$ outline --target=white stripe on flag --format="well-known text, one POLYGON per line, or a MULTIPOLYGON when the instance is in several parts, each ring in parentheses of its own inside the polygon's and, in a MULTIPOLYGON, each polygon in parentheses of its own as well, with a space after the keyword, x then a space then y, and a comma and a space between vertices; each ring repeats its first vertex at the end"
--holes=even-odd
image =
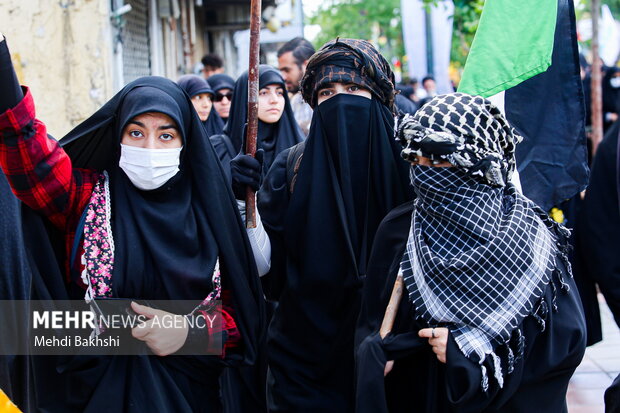
MULTIPOLYGON (((505 101, 505 90, 498 93, 487 98, 489 100, 501 111, 504 116, 506 116, 505 101)), ((518 170, 516 168, 511 178, 511 181, 515 186, 520 193, 523 193, 522 187, 518 170)))

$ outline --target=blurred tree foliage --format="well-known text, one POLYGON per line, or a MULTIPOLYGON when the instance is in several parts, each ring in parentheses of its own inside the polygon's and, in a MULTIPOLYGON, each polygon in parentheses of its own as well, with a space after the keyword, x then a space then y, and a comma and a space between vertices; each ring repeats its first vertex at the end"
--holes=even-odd
POLYGON ((401 58, 404 54, 404 47, 402 37, 402 27, 400 15, 400 0, 325 0, 314 16, 310 16, 310 24, 315 24, 321 26, 321 31, 314 42, 317 48, 332 39, 338 37, 367 39, 378 45, 382 53, 389 59, 396 57, 401 58))
MULTIPOLYGON (((602 4, 606 4, 609 6, 612 13, 617 20, 620 16, 620 0, 602 0, 602 4)), ((590 2, 588 0, 588 6, 590 2)))
MULTIPOLYGON (((401 0, 325 0, 314 16, 310 16, 309 23, 319 25, 321 30, 314 43, 317 48, 326 42, 338 36, 368 39, 378 46, 381 52, 390 60, 396 58, 402 61, 405 54, 402 36, 402 21, 400 13, 401 0)), ((485 0, 454 0, 455 10, 453 18, 453 38, 451 54, 451 59, 455 68, 463 68, 480 19, 485 0)), ((617 19, 620 15, 620 0, 600 0, 604 4, 608 4, 612 12, 617 19)), ((581 7, 577 7, 577 17, 589 14, 590 0, 578 0, 581 7)), ((429 8, 442 0, 423 0, 429 8)))
MULTIPOLYGON (((338 36, 367 39, 378 45, 382 53, 390 60, 396 58, 402 61, 405 54, 402 36, 402 21, 400 13, 401 0, 325 0, 314 16, 310 16, 309 23, 318 25, 322 28, 314 43, 317 48, 326 42, 338 36)), ((451 58, 457 67, 463 66, 477 27, 484 0, 455 0, 453 45, 451 58)), ((439 0, 424 0, 428 7, 434 4, 439 0)))

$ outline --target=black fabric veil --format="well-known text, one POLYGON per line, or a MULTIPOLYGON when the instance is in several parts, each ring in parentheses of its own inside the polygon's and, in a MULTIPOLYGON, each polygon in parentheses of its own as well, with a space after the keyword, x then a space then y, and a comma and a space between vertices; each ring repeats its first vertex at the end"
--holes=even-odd
MULTIPOLYGON (((213 100, 214 92, 208 81, 201 77, 196 75, 184 75, 178 79, 177 83, 184 89, 191 98, 199 94, 205 93, 210 94, 213 100)), ((207 137, 222 133, 224 123, 222 119, 215 108, 212 107, 207 120, 202 122, 207 132, 207 137)))
MULTIPOLYGON (((279 331, 273 341, 274 346, 288 348, 286 354, 331 367, 330 358, 335 364, 342 363, 341 355, 351 353, 353 332, 359 304, 358 293, 366 272, 367 256, 378 224, 391 209, 407 200, 407 179, 399 172, 401 160, 392 143, 391 131, 387 127, 392 121, 391 112, 378 101, 356 96, 338 95, 323 103, 316 109, 295 187, 284 222, 286 250, 290 258, 286 276, 287 286, 276 313, 287 327, 286 331, 279 331), (330 349, 324 352, 316 350, 325 347, 328 342, 330 349), (310 330, 319 334, 306 334, 310 330)), ((259 204, 261 215, 268 228, 274 224, 270 219, 274 214, 265 207, 269 199, 263 199, 259 204)))
POLYGON ((178 85, 167 79, 158 77, 145 77, 128 84, 95 114, 71 131, 61 142, 71 159, 74 167, 109 171, 112 208, 112 228, 115 245, 115 265, 113 273, 112 288, 115 296, 124 298, 179 299, 203 300, 211 289, 211 277, 218 255, 222 269, 223 289, 231 289, 236 321, 244 341, 243 361, 252 362, 255 357, 257 342, 263 328, 264 319, 261 292, 251 249, 231 191, 216 156, 189 98, 178 85), (120 132, 125 123, 135 116, 148 112, 160 112, 168 115, 176 122, 183 137, 180 172, 162 187, 153 191, 143 191, 136 189, 118 165, 120 132))
MULTIPOLYGON (((286 209, 289 188, 282 176, 283 152, 275 162, 259 192, 259 208, 263 222, 273 239, 282 238, 284 251, 274 251, 273 256, 286 253, 287 261, 280 274, 276 274, 282 266, 272 264, 272 272, 267 276, 286 279, 269 332, 270 362, 280 399, 275 402, 289 408, 302 406, 309 411, 351 411, 353 396, 353 337, 360 304, 360 291, 367 269, 368 254, 378 225, 389 211, 409 199, 407 164, 399 157, 400 150, 393 137, 392 92, 380 93, 373 90, 373 98, 339 94, 315 107, 312 122, 292 195, 286 209)), ((313 56, 322 65, 337 65, 351 50, 348 46, 330 56, 313 56)), ((373 77, 366 72, 364 82, 371 85, 378 79, 389 79, 390 72, 375 72, 373 77)), ((357 49, 369 60, 376 58, 377 52, 363 47, 357 49)), ((310 93, 317 88, 311 80, 303 84, 310 93)), ((308 65, 309 72, 321 74, 320 69, 308 65)), ((348 79, 359 77, 359 72, 347 73, 348 79)), ((343 81, 330 75, 329 81, 343 81)))
MULTIPOLYGON (((265 150, 263 171, 267 172, 277 154, 303 140, 303 134, 296 122, 294 116, 286 90, 285 83, 279 71, 268 65, 259 65, 259 88, 263 88, 269 85, 280 85, 284 90, 285 107, 280 120, 274 124, 267 124, 259 120, 257 147, 265 150)), ((244 140, 244 132, 247 119, 248 91, 248 72, 246 71, 238 78, 236 82, 228 120, 222 132, 228 137, 231 146, 223 144, 224 137, 220 136, 212 139, 219 157, 224 165, 241 150, 244 140)))

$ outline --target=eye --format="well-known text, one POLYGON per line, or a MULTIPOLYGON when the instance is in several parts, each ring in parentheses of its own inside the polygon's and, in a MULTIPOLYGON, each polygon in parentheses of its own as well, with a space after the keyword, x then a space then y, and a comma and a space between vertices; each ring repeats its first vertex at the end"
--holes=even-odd
POLYGON ((134 138, 140 138, 144 136, 141 131, 137 130, 131 130, 133 131, 129 131, 129 135, 134 138))
POLYGON ((261 89, 260 91, 259 89, 259 94, 260 96, 264 96, 268 94, 268 93, 267 89, 261 89))
POLYGON ((320 91, 319 89, 318 95, 324 97, 333 95, 332 94, 332 90, 330 89, 321 89, 320 91))
POLYGON ((283 96, 284 94, 284 93, 283 89, 279 89, 278 88, 277 93, 279 96, 283 96))
POLYGON ((160 136, 160 139, 167 142, 172 141, 175 137, 174 135, 165 133, 160 136))
POLYGON ((349 92, 356 92, 360 90, 361 88, 357 85, 350 85, 348 89, 349 89, 349 92))

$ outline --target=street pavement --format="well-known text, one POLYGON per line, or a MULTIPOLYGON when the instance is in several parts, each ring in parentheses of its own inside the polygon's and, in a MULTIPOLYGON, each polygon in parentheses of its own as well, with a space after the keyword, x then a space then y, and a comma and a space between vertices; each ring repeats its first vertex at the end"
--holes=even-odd
POLYGON ((601 295, 598 296, 601 309, 601 319, 603 327, 603 341, 587 348, 585 357, 573 376, 570 383, 567 396, 569 413, 605 413, 603 396, 606 389, 620 372, 620 330, 613 319, 612 315, 601 295))

